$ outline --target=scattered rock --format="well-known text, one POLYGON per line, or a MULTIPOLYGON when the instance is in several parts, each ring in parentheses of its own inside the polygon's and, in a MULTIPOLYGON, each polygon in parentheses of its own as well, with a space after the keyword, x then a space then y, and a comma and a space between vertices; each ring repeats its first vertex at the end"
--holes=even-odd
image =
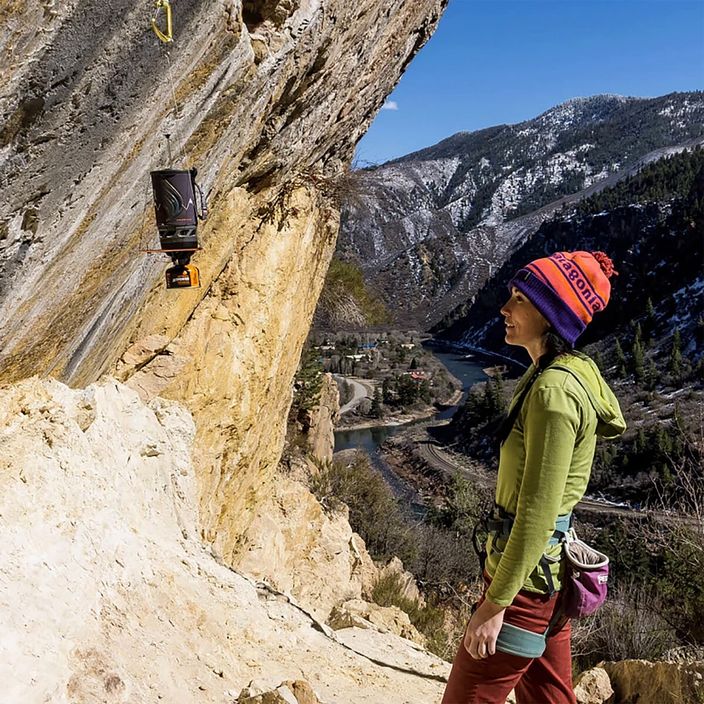
POLYGON ((346 628, 355 627, 363 629, 370 628, 372 624, 365 618, 346 609, 340 606, 336 606, 332 610, 327 622, 330 627, 334 630, 340 630, 346 628))
POLYGON ((613 690, 609 676, 605 670, 600 667, 596 667, 582 673, 577 677, 574 689, 578 704, 604 704, 613 694, 613 690))
POLYGON ((297 680, 293 681, 288 681, 282 684, 287 685, 296 698, 298 704, 320 704, 319 700, 309 683, 304 680, 297 680))
POLYGON ((302 680, 296 680, 294 681, 285 681, 274 690, 266 691, 256 691, 252 684, 244 689, 237 700, 237 704, 321 704, 315 693, 307 682, 302 680))
POLYGON ((381 632, 387 632, 395 634, 424 646, 428 643, 426 637, 417 630, 411 623, 408 614, 394 606, 384 607, 358 599, 354 599, 346 602, 334 608, 327 623, 335 630, 355 626, 361 628, 368 628, 372 626, 381 632))
POLYGON ((651 662, 643 660, 627 660, 616 662, 607 662, 599 664, 608 674, 615 693, 615 700, 621 704, 675 704, 682 704, 686 702, 698 702, 704 700, 704 687, 701 680, 704 675, 704 662, 698 661, 687 663, 651 662))

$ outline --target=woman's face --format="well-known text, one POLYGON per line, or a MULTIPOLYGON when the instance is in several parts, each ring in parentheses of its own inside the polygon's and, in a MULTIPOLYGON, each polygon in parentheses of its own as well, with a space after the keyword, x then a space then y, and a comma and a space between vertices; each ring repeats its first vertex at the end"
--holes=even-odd
POLYGON ((505 341, 509 344, 530 348, 540 344, 544 335, 550 327, 548 322, 524 294, 512 286, 510 298, 500 311, 505 319, 505 341))

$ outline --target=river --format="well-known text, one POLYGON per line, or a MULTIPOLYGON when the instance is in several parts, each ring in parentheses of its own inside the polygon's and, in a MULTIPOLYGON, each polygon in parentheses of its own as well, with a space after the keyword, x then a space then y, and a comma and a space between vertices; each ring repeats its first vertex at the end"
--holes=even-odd
MULTIPOLYGON (((416 501, 417 497, 415 490, 399 479, 384 460, 378 448, 388 438, 413 426, 451 418, 458 408, 463 403, 469 389, 475 384, 488 379, 487 375, 483 372, 483 368, 496 365, 497 358, 478 353, 462 353, 435 347, 424 348, 435 356, 463 385, 463 396, 458 405, 449 407, 438 412, 431 418, 427 418, 402 425, 343 430, 335 431, 335 452, 348 449, 361 449, 367 453, 373 465, 378 469, 397 497, 409 502, 414 513, 420 517, 425 513, 424 507, 416 501)), ((511 370, 511 375, 516 375, 522 371, 517 368, 511 370)), ((504 364, 506 360, 497 361, 504 364)))
POLYGON ((449 407, 435 414, 431 419, 427 418, 403 425, 344 430, 335 431, 335 452, 352 448, 362 449, 371 454, 375 453, 377 449, 387 438, 418 424, 425 424, 434 420, 442 420, 451 418, 464 400, 469 389, 475 384, 489 379, 482 369, 497 364, 497 359, 475 353, 470 356, 451 351, 444 351, 440 348, 425 348, 430 352, 463 384, 463 396, 458 405, 449 407))

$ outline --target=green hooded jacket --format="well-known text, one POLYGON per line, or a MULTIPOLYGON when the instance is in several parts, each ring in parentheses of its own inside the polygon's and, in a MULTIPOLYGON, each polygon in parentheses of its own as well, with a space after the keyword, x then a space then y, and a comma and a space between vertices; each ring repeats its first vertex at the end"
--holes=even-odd
MULTIPOLYGON (((501 448, 495 502, 515 517, 510 536, 506 539, 488 537, 486 569, 492 580, 486 596, 495 605, 509 606, 520 589, 548 594, 548 584, 538 564, 544 552, 549 557, 560 558, 561 545, 548 546, 558 515, 567 515, 584 495, 590 477, 597 437, 612 439, 622 434, 627 428, 617 400, 591 358, 578 352, 558 357, 539 375, 526 397, 512 429, 501 448)), ((536 368, 532 364, 517 385, 511 405, 515 403, 536 368)), ((560 589, 562 564, 559 559, 550 565, 555 588, 560 589)))

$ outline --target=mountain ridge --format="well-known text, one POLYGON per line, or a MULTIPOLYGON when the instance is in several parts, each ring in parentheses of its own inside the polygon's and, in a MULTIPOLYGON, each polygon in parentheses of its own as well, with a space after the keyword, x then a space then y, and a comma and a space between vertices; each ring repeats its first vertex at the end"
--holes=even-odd
POLYGON ((399 324, 426 329, 437 323, 448 310, 473 295, 484 280, 543 220, 543 209, 593 188, 645 162, 704 139, 704 92, 694 91, 649 98, 604 95, 571 99, 530 120, 512 125, 499 125, 472 132, 460 132, 426 148, 374 168, 356 171, 358 195, 342 211, 340 236, 336 254, 341 259, 358 263, 370 288, 378 293, 399 324), (521 227, 522 216, 528 216, 527 225, 521 227))

